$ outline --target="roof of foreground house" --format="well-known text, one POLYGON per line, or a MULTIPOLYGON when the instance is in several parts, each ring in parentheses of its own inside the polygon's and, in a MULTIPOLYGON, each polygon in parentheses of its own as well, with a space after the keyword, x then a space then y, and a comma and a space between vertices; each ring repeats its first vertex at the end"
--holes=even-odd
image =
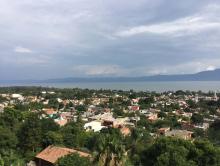
POLYGON ((54 164, 55 163, 56 163, 58 159, 62 157, 73 153, 77 153, 82 157, 90 157, 92 156, 88 153, 83 152, 73 149, 63 147, 51 146, 53 145, 49 146, 41 152, 38 154, 37 154, 36 158, 41 159, 54 164))

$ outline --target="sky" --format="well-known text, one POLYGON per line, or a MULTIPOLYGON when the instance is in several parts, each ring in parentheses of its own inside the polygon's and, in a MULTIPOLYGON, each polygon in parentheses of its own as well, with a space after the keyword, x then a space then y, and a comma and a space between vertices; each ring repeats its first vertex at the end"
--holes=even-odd
POLYGON ((213 70, 220 67, 220 0, 183 0, 179 1, 175 0, 18 0, 0 0, 0 80, 35 79, 41 79, 73 77, 132 76, 130 77, 163 74, 179 74, 194 73, 206 70, 213 70))

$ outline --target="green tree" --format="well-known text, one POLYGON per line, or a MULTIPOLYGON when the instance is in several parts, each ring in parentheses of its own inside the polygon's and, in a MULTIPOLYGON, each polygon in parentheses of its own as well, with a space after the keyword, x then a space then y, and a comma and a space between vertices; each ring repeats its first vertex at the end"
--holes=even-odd
POLYGON ((9 165, 15 162, 18 158, 16 152, 17 142, 18 144, 17 138, 14 132, 7 128, 0 127, 0 163, 1 161, 3 165, 9 165))
POLYGON ((103 132, 105 133, 100 134, 98 138, 97 139, 97 145, 96 150, 97 152, 95 160, 100 166, 119 166, 124 164, 126 160, 126 155, 125 146, 123 143, 122 138, 120 134, 116 134, 119 132, 113 130, 109 131, 110 130, 107 130, 103 132))
POLYGON ((20 111, 10 108, 5 108, 4 113, 0 114, 0 126, 2 126, 6 127, 15 132, 16 132, 20 125, 23 118, 22 119, 22 115, 20 111))
POLYGON ((216 147, 208 141, 206 140, 198 140, 194 143, 197 150, 197 156, 193 158, 197 163, 197 165, 202 166, 219 166, 220 164, 220 151, 219 147, 216 147))
MULTIPOLYGON (((191 161, 187 161, 185 158, 187 157, 185 156, 184 156, 179 152, 173 151, 175 152, 169 151, 171 152, 166 152, 158 157, 156 162, 155 165, 156 166, 196 166, 195 162, 191 161)), ((181 148, 180 150, 182 150, 181 148)))
POLYGON ((168 166, 172 165, 179 166, 188 166, 192 165, 205 166, 218 166, 220 163, 220 151, 218 147, 214 147, 210 142, 201 140, 196 141, 192 143, 192 142, 174 138, 159 138, 161 139, 157 139, 155 143, 145 150, 141 156, 143 165, 162 166, 168 166))
POLYGON ((87 166, 91 165, 91 162, 89 158, 84 157, 80 157, 79 154, 75 153, 73 154, 71 154, 63 157, 58 160, 57 165, 58 166, 87 166))
POLYGON ((0 166, 4 166, 5 164, 3 159, 0 154, 0 166))
POLYGON ((49 100, 48 107, 56 109, 60 108, 59 107, 59 101, 58 103, 57 98, 50 98, 49 96, 49 100))
POLYGON ((195 124, 199 124, 203 123, 203 116, 202 115, 198 113, 194 113, 191 118, 192 122, 195 124))
POLYGON ((218 145, 220 145, 220 120, 216 120, 213 124, 211 124, 208 130, 208 138, 214 143, 218 145))
POLYGON ((124 114, 123 110, 119 108, 115 108, 113 111, 113 116, 117 118, 119 116, 123 116, 124 114))
POLYGON ((38 115, 36 114, 31 114, 25 121, 23 125, 22 125, 18 135, 19 140, 20 148, 25 152, 29 151, 36 152, 37 148, 40 148, 41 146, 42 135, 41 122, 38 115))
POLYGON ((84 147, 86 143, 87 136, 84 130, 83 125, 79 122, 73 122, 69 123, 61 129, 61 132, 63 136, 63 140, 65 145, 69 147, 84 147))
POLYGON ((142 163, 143 165, 162 166, 162 165, 169 166, 170 164, 173 165, 182 166, 181 163, 193 162, 194 161, 187 160, 188 152, 189 154, 188 149, 191 145, 191 143, 190 142, 186 142, 182 140, 176 139, 165 138, 161 138, 161 139, 156 140, 156 142, 143 153, 142 158, 142 163))
POLYGON ((188 104, 190 108, 197 108, 199 106, 192 100, 188 100, 187 103, 188 104))
POLYGON ((126 149, 128 149, 128 154, 131 161, 133 165, 139 165, 141 164, 141 160, 140 157, 143 151, 147 149, 146 148, 152 144, 153 139, 147 131, 147 130, 140 128, 136 128, 132 130, 131 135, 130 137, 126 137, 126 149))
POLYGON ((74 108, 79 112, 85 112, 86 111, 86 107, 83 105, 79 105, 74 108))
POLYGON ((146 109, 150 107, 152 105, 150 104, 154 102, 154 98, 152 97, 147 97, 149 98, 140 99, 138 103, 139 104, 141 109, 146 109))
POLYGON ((14 133, 7 128, 0 127, 0 151, 8 149, 15 149, 18 142, 15 133, 14 133))
POLYGON ((43 140, 42 140, 44 148, 45 147, 46 147, 50 145, 62 145, 63 143, 63 136, 60 132, 56 131, 48 131, 44 136, 43 140))
POLYGON ((204 138, 205 136, 205 131, 203 129, 195 128, 193 131, 193 137, 200 138, 204 138))
POLYGON ((47 133, 49 131, 58 131, 59 130, 59 126, 56 122, 55 124, 54 120, 51 118, 44 119, 44 118, 40 120, 41 125, 42 133, 47 133))

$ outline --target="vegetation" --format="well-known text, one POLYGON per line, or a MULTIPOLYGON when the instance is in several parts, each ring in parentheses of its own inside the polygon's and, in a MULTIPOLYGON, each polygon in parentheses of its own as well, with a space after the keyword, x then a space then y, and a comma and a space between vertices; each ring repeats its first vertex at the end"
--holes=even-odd
MULTIPOLYGON (((36 102, 24 103, 16 102, 13 107, 5 107, 2 113, 0 113, 0 166, 6 166, 10 165, 14 166, 23 165, 34 158, 34 156, 49 145, 55 145, 78 149, 88 152, 93 155, 91 159, 81 157, 77 154, 68 155, 58 160, 57 165, 62 166, 76 165, 79 166, 96 165, 103 166, 136 166, 140 165, 159 166, 220 166, 220 120, 215 120, 207 131, 199 129, 194 129, 195 139, 192 141, 183 140, 175 138, 163 137, 157 138, 151 134, 156 132, 160 127, 170 127, 174 129, 180 128, 179 116, 173 114, 173 110, 180 110, 180 104, 173 104, 164 106, 160 105, 157 107, 162 110, 158 115, 160 119, 153 122, 147 120, 145 116, 138 113, 127 113, 123 111, 131 105, 131 100, 137 97, 143 97, 137 104, 143 109, 152 108, 156 98, 162 94, 146 92, 120 91, 103 90, 59 89, 54 88, 50 89, 35 87, 24 88, 20 87, 12 88, 0 88, 0 93, 20 93, 24 95, 30 96, 34 95, 44 97, 45 100, 49 100, 48 104, 44 105, 36 102), (91 103, 90 98, 94 94, 98 97, 109 96, 109 102, 102 103, 97 107, 111 108, 115 117, 141 117, 134 128, 130 128, 132 134, 125 136, 121 134, 120 129, 110 128, 103 129, 99 132, 86 132, 83 127, 84 123, 81 118, 82 113, 88 109, 88 105, 91 103), (68 123, 61 127, 51 118, 42 116, 41 109, 45 106, 48 108, 65 109, 71 112, 72 107, 77 110, 78 119, 68 123), (56 98, 82 100, 87 99, 84 105, 80 104, 70 103, 63 105, 58 102, 56 98), (55 92, 55 94, 41 94, 40 92, 46 90, 55 92), (114 97, 116 93, 122 97, 114 97)), ((194 111, 192 117, 184 120, 192 123, 198 125, 203 123, 205 118, 216 114, 216 109, 220 107, 220 101, 200 101, 196 103, 192 100, 188 100, 188 106, 185 112, 191 112, 197 108, 202 112, 194 111)), ((174 94, 183 96, 187 94, 192 95, 192 92, 178 91, 174 94)), ((4 102, 9 99, 0 96, 0 102, 4 102)))
POLYGON ((87 166, 91 165, 91 162, 89 158, 81 157, 76 153, 73 154, 65 156, 64 157, 59 159, 57 163, 58 166, 71 166, 69 165, 74 166, 87 166))

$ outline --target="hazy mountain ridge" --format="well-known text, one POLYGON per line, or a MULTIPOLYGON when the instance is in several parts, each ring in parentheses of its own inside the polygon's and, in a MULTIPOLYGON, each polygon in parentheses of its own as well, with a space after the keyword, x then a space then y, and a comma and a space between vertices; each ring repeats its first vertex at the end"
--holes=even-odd
POLYGON ((62 83, 81 82, 130 82, 149 81, 220 81, 220 69, 215 69, 217 70, 209 71, 205 71, 194 74, 190 74, 170 75, 158 75, 152 76, 132 77, 79 77, 59 78, 55 79, 39 80, 12 80, 8 81, 0 80, 1 83, 62 83))
POLYGON ((99 77, 81 78, 72 78, 54 79, 44 80, 44 82, 49 83, 53 83, 78 82, 121 82, 148 81, 220 81, 220 69, 215 69, 217 70, 209 71, 205 71, 194 74, 190 74, 174 75, 159 75, 151 76, 133 77, 99 77))

